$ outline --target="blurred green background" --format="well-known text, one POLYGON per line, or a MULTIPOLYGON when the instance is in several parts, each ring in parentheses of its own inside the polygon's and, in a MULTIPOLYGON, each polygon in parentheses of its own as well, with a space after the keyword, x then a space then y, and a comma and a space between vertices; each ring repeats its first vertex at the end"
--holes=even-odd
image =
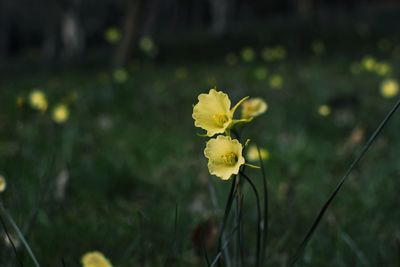
MULTIPOLYGON (((198 95, 214 87, 228 93, 233 103, 245 96, 262 97, 268 104, 268 111, 243 128, 243 140, 248 138, 268 150, 270 157, 265 161, 269 185, 270 203, 269 239, 266 266, 286 266, 319 210, 363 144, 394 104, 398 91, 397 79, 400 72, 400 36, 397 30, 399 5, 394 1, 269 1, 216 1, 218 5, 203 1, 171 1, 167 4, 160 1, 111 2, 103 0, 98 3, 76 1, 23 6, 26 1, 11 3, 2 0, 0 35, 2 39, 0 71, 0 174, 7 180, 7 187, 0 199, 22 229, 42 266, 61 266, 62 257, 68 266, 80 266, 81 256, 88 251, 99 250, 116 266, 205 266, 204 258, 195 251, 199 245, 193 239, 197 229, 206 222, 220 221, 231 183, 209 175, 203 152, 206 139, 195 135, 204 132, 194 127, 191 114, 198 95), (175 231, 175 210, 179 213, 175 231)), ((400 262, 399 162, 398 157, 400 119, 396 114, 331 206, 298 266, 398 266, 400 262)), ((245 255, 249 267, 254 261, 256 208, 250 188, 245 187, 245 255)), ((0 229, 0 266, 14 266, 15 259, 3 229, 0 229)), ((25 266, 33 266, 15 233, 10 230, 25 266)), ((250 174, 261 192, 261 174, 250 170, 250 174)), ((210 255, 216 251, 215 242, 210 242, 210 255)))

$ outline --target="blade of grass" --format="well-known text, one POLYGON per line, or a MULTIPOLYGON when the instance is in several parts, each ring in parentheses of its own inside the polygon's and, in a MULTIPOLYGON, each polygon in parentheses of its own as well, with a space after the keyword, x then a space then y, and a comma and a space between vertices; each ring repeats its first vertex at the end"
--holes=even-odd
POLYGON ((262 159, 261 152, 259 147, 256 143, 257 151, 258 151, 259 163, 260 164, 263 181, 263 187, 264 205, 264 209, 262 223, 262 227, 261 258, 261 264, 263 265, 265 260, 265 256, 267 248, 268 229, 269 217, 269 209, 268 192, 268 188, 266 175, 264 163, 262 159))
POLYGON ((14 230, 17 234, 31 258, 34 263, 35 267, 40 267, 40 265, 35 256, 33 252, 23 235, 21 231, 15 222, 13 218, 10 213, 6 210, 2 204, 0 202, 0 208, 1 212, 5 215, 6 218, 14 229, 14 230))
POLYGON ((303 254, 304 250, 319 224, 325 213, 328 208, 353 170, 357 165, 364 157, 366 153, 377 138, 390 119, 398 109, 400 105, 400 97, 391 110, 387 114, 362 148, 361 151, 352 163, 328 199, 324 204, 302 242, 298 248, 289 266, 294 266, 298 260, 301 255, 303 254))
POLYGON ((250 185, 254 193, 256 198, 257 210, 257 239, 256 258, 256 266, 260 266, 260 257, 261 229, 261 215, 260 200, 258 192, 254 184, 248 176, 241 171, 240 172, 240 173, 250 185))
POLYGON ((17 250, 11 236, 10 235, 6 225, 0 213, 0 221, 6 235, 11 245, 15 256, 17 260, 18 261, 20 266, 23 267, 23 264, 20 258, 19 258, 17 250))
MULTIPOLYGON (((225 208, 223 220, 221 227, 218 243, 218 253, 222 251, 222 244, 223 241, 225 228, 228 220, 229 215, 231 210, 232 204, 234 200, 234 196, 236 193, 237 188, 236 185, 236 179, 237 177, 235 176, 232 181, 232 185, 230 191, 227 203, 225 208)), ((220 265, 221 264, 220 260, 218 260, 218 264, 220 265)), ((225 249, 225 248, 223 249, 224 251, 225 249)))
POLYGON ((218 252, 215 257, 210 267, 214 267, 217 263, 221 257, 222 255, 222 251, 227 247, 229 243, 232 239, 235 233, 238 229, 238 225, 237 224, 231 232, 227 239, 223 245, 221 251, 218 252))
POLYGON ((173 256, 174 256, 176 249, 177 229, 178 219, 178 203, 176 203, 175 209, 174 224, 174 228, 172 240, 172 244, 171 246, 168 254, 165 261, 164 266, 167 266, 168 262, 169 259, 173 256))

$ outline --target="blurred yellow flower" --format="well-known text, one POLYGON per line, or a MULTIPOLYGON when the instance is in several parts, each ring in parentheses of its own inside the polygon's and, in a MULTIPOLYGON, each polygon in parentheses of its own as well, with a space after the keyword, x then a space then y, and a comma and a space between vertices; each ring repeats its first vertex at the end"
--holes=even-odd
POLYGON ((141 38, 139 42, 139 46, 141 50, 147 53, 151 53, 155 49, 155 45, 151 37, 147 36, 145 36, 141 38))
POLYGON ((269 82, 271 88, 276 89, 280 89, 282 87, 283 83, 283 77, 281 75, 277 74, 272 74, 274 75, 271 75, 269 82))
POLYGON ((61 124, 68 120, 69 116, 69 110, 67 106, 63 104, 58 104, 53 110, 52 117, 55 122, 61 124))
POLYGON ((318 114, 325 117, 330 115, 331 113, 331 108, 327 105, 322 105, 320 106, 319 106, 318 110, 318 114))
POLYGON ((242 49, 241 54, 242 60, 246 62, 250 62, 254 61, 255 57, 255 52, 253 48, 249 47, 246 47, 242 49))
POLYGON ((233 116, 236 109, 242 102, 248 98, 247 96, 241 100, 230 110, 231 102, 227 94, 220 91, 216 91, 215 89, 211 89, 208 94, 200 94, 198 97, 198 103, 194 106, 193 111, 192 117, 195 121, 195 126, 203 129, 207 131, 207 136, 211 137, 216 134, 225 132, 235 123, 244 120, 233 120, 233 116))
POLYGON ((95 251, 93 252, 89 252, 83 255, 81 261, 83 267, 112 267, 112 265, 110 261, 100 252, 95 251))
POLYGON ((42 112, 44 112, 47 110, 48 104, 46 96, 41 90, 35 89, 30 93, 29 100, 31 107, 42 112))
POLYGON ((220 135, 215 138, 209 140, 206 145, 204 152, 205 157, 208 159, 208 167, 210 174, 214 175, 224 180, 228 180, 233 174, 238 174, 241 165, 245 164, 245 160, 242 154, 243 148, 239 141, 235 139, 233 140, 229 137, 220 135))
POLYGON ((381 95, 386 98, 392 98, 396 96, 398 94, 399 90, 399 86, 397 81, 393 79, 387 79, 382 82, 380 87, 381 95))
POLYGON ((319 40, 314 40, 311 46, 313 53, 318 56, 322 55, 325 51, 325 43, 324 45, 323 41, 319 40))
POLYGON ((113 77, 115 81, 115 82, 120 83, 125 83, 128 79, 128 73, 125 69, 121 68, 120 69, 116 69, 113 73, 113 77))
POLYGON ((365 70, 370 71, 374 70, 375 64, 376 64, 376 60, 373 57, 369 56, 365 56, 362 60, 361 64, 365 70))
POLYGON ((109 43, 114 44, 120 41, 121 35, 119 29, 115 27, 110 27, 106 29, 105 34, 105 38, 109 43))
POLYGON ((386 63, 377 63, 375 66, 375 70, 378 75, 383 76, 384 76, 390 73, 391 69, 390 65, 386 63))
POLYGON ((267 104, 263 99, 259 98, 252 98, 245 100, 242 104, 241 115, 243 119, 247 119, 250 118, 255 117, 262 114, 268 109, 268 105, 267 104))
MULTIPOLYGON (((259 155, 257 147, 255 145, 251 145, 247 150, 246 157, 246 159, 253 162, 258 161, 259 161, 259 155)), ((263 148, 260 148, 260 155, 262 160, 267 160, 270 158, 270 154, 269 151, 263 148)))
POLYGON ((6 188, 7 184, 5 179, 4 176, 0 175, 0 193, 4 192, 6 188))

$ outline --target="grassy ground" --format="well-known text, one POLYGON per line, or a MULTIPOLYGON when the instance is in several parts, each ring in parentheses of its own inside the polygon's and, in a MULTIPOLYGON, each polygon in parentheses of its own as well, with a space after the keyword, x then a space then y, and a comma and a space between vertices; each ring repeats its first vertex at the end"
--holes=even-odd
MULTIPOLYGON (((52 73, 32 70, 15 75, 3 74, 0 95, 0 171, 8 180, 8 187, 1 197, 18 224, 27 230, 27 238, 43 266, 61 266, 60 259, 64 258, 68 266, 78 266, 81 255, 90 250, 100 250, 117 266, 162 266, 167 259, 170 266, 204 266, 203 260, 197 257, 191 242, 192 233, 197 225, 211 218, 220 219, 230 185, 208 174, 206 161, 202 155, 205 139, 195 135, 202 132, 194 128, 191 113, 198 94, 214 86, 228 93, 234 102, 247 95, 262 97, 268 102, 269 111, 244 129, 244 138, 250 138, 269 150, 271 155, 266 164, 270 187, 270 215, 267 266, 284 266, 308 229, 321 206, 364 142, 395 102, 380 95, 380 82, 388 77, 398 77, 400 69, 394 46, 383 50, 381 38, 376 38, 372 43, 369 39, 358 51, 337 48, 333 39, 325 42, 325 52, 318 56, 312 52, 310 39, 302 52, 290 50, 292 43, 276 43, 286 48, 287 54, 283 60, 265 62, 259 58, 247 63, 242 61, 239 50, 227 65, 224 55, 209 62, 155 63, 144 61, 132 63, 126 69, 128 76, 126 81, 116 81, 106 69, 69 69, 52 73), (362 69, 351 72, 352 63, 359 62, 368 54, 391 65, 392 72, 383 76, 362 69), (33 88, 40 88, 48 96, 49 108, 45 114, 32 110, 26 101, 33 88), (51 110, 58 103, 68 103, 71 118, 60 126, 51 120, 51 110), (276 74, 282 75, 283 82, 280 88, 271 87, 271 78, 276 74), (321 116, 317 111, 322 104, 330 105, 331 115, 321 116), (210 197, 209 182, 215 190, 219 208, 214 206, 210 197), (176 205, 178 209, 177 233, 174 239, 174 218, 176 205), (15 104, 17 96, 26 100, 22 107, 15 104), (64 187, 61 177, 68 177, 64 187), (265 78, 262 74, 264 68, 268 71, 265 78)), ((398 266, 400 239, 398 197, 400 166, 398 162, 400 119, 396 115, 332 205, 305 254, 302 266, 398 266)), ((249 188, 245 188, 246 201, 245 226, 246 255, 254 252, 255 203, 249 188)), ((11 258, 12 250, 1 241, 0 258, 3 267, 11 258)), ((261 175, 253 170, 251 174, 261 191, 261 175)), ((27 266, 31 266, 25 251, 20 247, 19 252, 27 266)))

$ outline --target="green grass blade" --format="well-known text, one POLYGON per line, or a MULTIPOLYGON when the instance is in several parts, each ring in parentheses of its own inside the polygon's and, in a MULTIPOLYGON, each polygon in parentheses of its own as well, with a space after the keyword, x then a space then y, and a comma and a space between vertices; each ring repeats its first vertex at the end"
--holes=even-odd
POLYGON ((31 258, 34 263, 35 267, 40 267, 40 265, 35 256, 33 252, 23 235, 21 231, 15 222, 10 213, 6 210, 2 204, 0 204, 0 208, 2 213, 6 216, 6 218, 14 229, 24 246, 31 258))
POLYGON ((21 260, 18 256, 17 250, 15 246, 11 236, 10 235, 6 225, 0 213, 0 221, 6 235, 11 245, 15 256, 21 267, 23 267, 23 264, 21 260))
POLYGON ((294 266, 302 254, 303 254, 304 250, 319 224, 325 213, 328 208, 353 170, 365 155, 366 153, 377 138, 390 119, 396 112, 400 105, 400 99, 398 99, 396 103, 393 107, 387 114, 373 133, 363 147, 361 151, 352 163, 346 172, 335 189, 331 194, 327 201, 325 202, 320 211, 306 235, 302 242, 298 248, 289 266, 294 266))

